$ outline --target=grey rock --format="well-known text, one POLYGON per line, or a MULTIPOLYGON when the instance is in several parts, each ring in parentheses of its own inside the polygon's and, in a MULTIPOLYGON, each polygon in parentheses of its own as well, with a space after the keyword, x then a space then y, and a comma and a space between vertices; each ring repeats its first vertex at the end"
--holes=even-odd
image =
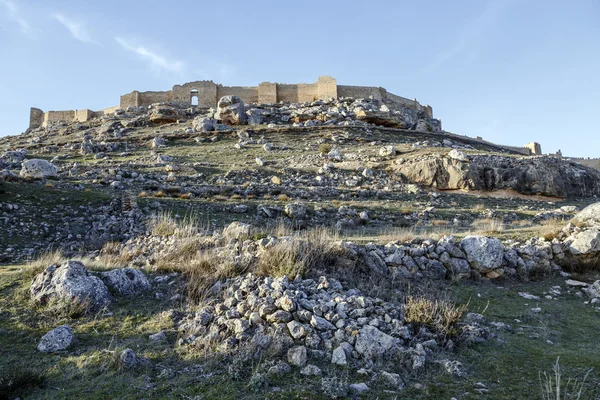
POLYGON ((31 159, 23 162, 20 174, 21 178, 40 179, 51 177, 56 177, 58 173, 58 167, 49 162, 45 160, 39 159, 31 159))
POLYGON ((569 238, 573 240, 572 241, 568 248, 569 252, 574 255, 587 255, 594 254, 600 252, 600 229, 593 228, 578 233, 569 238))
POLYGON ((334 330, 336 329, 336 327, 324 318, 314 315, 311 318, 310 323, 314 328, 321 331, 334 330))
POLYGON ((363 356, 370 357, 374 355, 380 355, 388 351, 393 348, 396 342, 395 338, 382 332, 373 326, 368 325, 361 328, 357 336, 355 347, 356 351, 363 356))
POLYGON ((287 353, 288 362, 292 365, 299 367, 305 366, 307 359, 307 350, 305 346, 295 346, 297 347, 290 348, 287 353))
POLYGON ((307 376, 321 376, 322 372, 320 368, 314 365, 310 364, 300 370, 300 374, 307 376))
POLYGON ((217 111, 214 118, 225 124, 230 125, 243 125, 247 123, 247 117, 244 104, 240 97, 229 95, 221 98, 218 102, 217 107, 217 111))
POLYGON ((466 236, 461 242, 461 248, 464 251, 471 266, 479 272, 486 273, 495 269, 499 268, 502 264, 504 252, 504 247, 499 239, 482 236, 476 235, 478 236, 466 236))
POLYGON ((334 364, 343 366, 347 365, 347 361, 345 349, 340 346, 335 349, 334 350, 332 354, 331 363, 334 364))
POLYGON ((97 277, 90 275, 82 263, 77 261, 67 261, 62 264, 55 264, 48 267, 41 273, 35 277, 31 285, 30 292, 33 300, 42 305, 56 301, 60 301, 75 302, 84 307, 89 311, 96 311, 105 306, 109 303, 109 296, 108 291, 104 283, 97 277))
POLYGON ((73 342, 74 336, 72 328, 68 325, 62 325, 50 331, 43 336, 38 344, 37 349, 42 352, 55 352, 64 350, 68 348, 73 342))
POLYGON ((124 370, 133 370, 141 368, 146 368, 152 365, 149 360, 142 357, 138 357, 133 350, 128 348, 122 351, 119 357, 119 361, 121 366, 124 370))
POLYGON ((122 269, 117 269, 101 273, 100 277, 107 286, 119 294, 129 296, 135 295, 147 291, 151 290, 151 285, 143 272, 137 269, 131 268, 126 268, 122 269))

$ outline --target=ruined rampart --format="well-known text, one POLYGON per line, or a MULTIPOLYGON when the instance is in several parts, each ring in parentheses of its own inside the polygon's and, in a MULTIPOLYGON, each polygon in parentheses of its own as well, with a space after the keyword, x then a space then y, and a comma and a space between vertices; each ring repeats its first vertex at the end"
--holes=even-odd
POLYGON ((362 98, 372 97, 380 101, 391 102, 403 106, 425 111, 428 117, 433 118, 433 113, 430 106, 423 106, 419 102, 389 93, 384 88, 378 87, 350 86, 338 85, 335 78, 328 76, 322 76, 314 83, 302 83, 294 84, 263 82, 256 86, 226 86, 209 81, 196 81, 174 86, 170 91, 150 91, 142 92, 135 90, 130 93, 120 96, 120 105, 98 111, 87 110, 89 109, 45 112, 36 108, 31 108, 30 115, 30 128, 45 127, 53 123, 78 121, 83 122, 130 107, 145 107, 157 103, 170 103, 208 108, 217 106, 218 101, 222 96, 232 95, 240 97, 245 103, 258 103, 265 104, 282 102, 287 103, 299 103, 312 102, 316 100, 345 97, 362 98))

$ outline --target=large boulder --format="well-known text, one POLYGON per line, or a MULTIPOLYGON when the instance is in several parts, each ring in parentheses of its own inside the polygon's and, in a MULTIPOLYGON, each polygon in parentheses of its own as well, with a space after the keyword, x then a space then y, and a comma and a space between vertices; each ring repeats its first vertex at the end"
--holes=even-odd
POLYGON ((38 344, 37 349, 42 352, 54 352, 61 351, 66 349, 72 344, 74 337, 72 328, 68 325, 62 325, 50 331, 43 336, 38 344))
POLYGON ((229 95, 221 98, 218 102, 217 106, 218 106, 215 118, 224 124, 231 125, 242 125, 247 123, 247 117, 244 104, 240 97, 231 95, 229 95))
POLYGON ((596 228, 592 228, 578 233, 570 237, 569 239, 572 240, 567 250, 573 255, 579 256, 580 255, 592 255, 600 252, 600 229, 596 228))
POLYGON ((381 355, 393 348, 396 343, 397 339, 381 331, 373 326, 367 325, 360 329, 356 339, 355 348, 357 352, 365 357, 369 358, 375 355, 381 355))
POLYGON ((100 274, 100 277, 107 286, 119 294, 129 296, 138 294, 151 289, 151 285, 150 283, 142 271, 132 268, 126 268, 122 269, 117 269, 106 272, 100 274))
POLYGON ((58 172, 58 167, 49 162, 45 160, 39 159, 32 159, 22 162, 22 168, 19 175, 23 178, 37 179, 41 179, 51 177, 56 177, 58 172))
POLYGON ((67 261, 61 264, 55 264, 51 265, 33 279, 30 289, 30 293, 33 300, 39 304, 44 305, 53 302, 65 301, 71 303, 75 303, 83 307, 87 311, 96 311, 109 304, 109 294, 106 286, 99 278, 90 274, 82 263, 77 261, 67 261))
POLYGON ((174 107, 165 105, 160 105, 156 106, 153 106, 149 115, 150 122, 157 124, 163 124, 176 122, 179 118, 179 114, 178 110, 174 107))
POLYGON ((596 202, 586 207, 573 217, 573 221, 580 223, 587 223, 589 224, 600 223, 600 202, 596 202))
POLYGON ((465 253, 468 261, 473 268, 479 272, 484 273, 490 272, 501 267, 504 256, 504 247, 499 239, 476 235, 477 236, 468 236, 463 239, 460 244, 462 249, 465 253))

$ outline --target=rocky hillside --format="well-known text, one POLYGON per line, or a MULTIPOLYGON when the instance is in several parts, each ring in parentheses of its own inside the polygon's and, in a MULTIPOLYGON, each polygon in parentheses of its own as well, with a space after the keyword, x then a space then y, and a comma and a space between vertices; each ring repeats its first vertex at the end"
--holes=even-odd
POLYGON ((346 99, 299 104, 244 105, 237 97, 225 97, 214 110, 155 104, 146 109, 131 108, 90 122, 52 125, 0 140, 0 357, 0 398, 309 398, 501 398, 538 397, 540 389, 529 384, 559 356, 573 376, 596 362, 594 351, 581 351, 581 346, 594 346, 586 332, 596 330, 600 285, 596 272, 600 250, 600 172, 555 157, 523 157, 497 147, 442 132, 440 121, 426 117, 422 112, 369 99, 346 99), (579 322, 584 328, 567 331, 579 322))

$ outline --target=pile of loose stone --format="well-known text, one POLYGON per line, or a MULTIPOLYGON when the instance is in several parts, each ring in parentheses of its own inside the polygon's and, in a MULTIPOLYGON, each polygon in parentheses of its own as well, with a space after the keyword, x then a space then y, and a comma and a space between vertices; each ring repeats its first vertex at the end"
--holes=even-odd
MULTIPOLYGON (((433 354, 442 349, 451 349, 456 344, 451 340, 442 340, 438 334, 423 327, 412 326, 404 320, 402 307, 379 299, 363 295, 356 289, 345 290, 338 280, 322 277, 318 281, 297 277, 292 282, 286 278, 261 277, 249 275, 230 279, 211 287, 212 295, 198 311, 189 311, 179 323, 179 330, 184 332, 179 344, 226 352, 249 347, 259 352, 263 351, 281 354, 287 349, 285 360, 270 364, 266 374, 275 375, 290 372, 292 366, 298 368, 300 373, 306 375, 321 375, 321 370, 316 364, 331 364, 359 369, 376 369, 382 364, 377 361, 392 360, 413 370, 424 368, 426 361, 433 361, 433 354)), ((462 326, 458 341, 467 338, 472 341, 484 340, 490 332, 478 323, 472 322, 462 326)), ((463 374, 460 363, 442 360, 449 373, 463 374)))

